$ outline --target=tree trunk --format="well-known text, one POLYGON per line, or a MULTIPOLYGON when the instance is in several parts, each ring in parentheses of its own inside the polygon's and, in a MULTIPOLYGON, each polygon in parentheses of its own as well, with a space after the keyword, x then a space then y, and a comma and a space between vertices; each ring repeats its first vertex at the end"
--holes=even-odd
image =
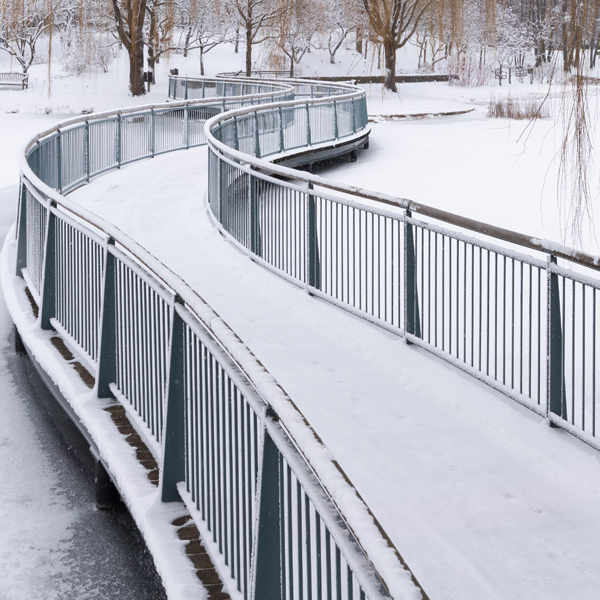
POLYGON ((360 54, 364 53, 363 52, 363 45, 362 34, 359 29, 358 31, 357 29, 356 36, 356 51, 360 54))
POLYGON ((386 90, 397 92, 397 89, 395 81, 396 67, 396 49, 394 43, 387 41, 384 43, 385 59, 385 76, 384 85, 386 90))
POLYGON ((239 51, 239 27, 236 27, 235 43, 234 48, 236 55, 239 51))
POLYGON ((199 49, 200 55, 200 66, 201 76, 204 76, 205 72, 204 71, 204 65, 203 54, 204 54, 202 45, 199 49))
POLYGON ((145 94, 146 92, 143 79, 144 63, 144 50, 143 39, 141 36, 141 32, 139 32, 139 36, 132 45, 132 48, 129 56, 130 60, 130 72, 129 85, 130 91, 133 96, 140 96, 145 94))
POLYGON ((252 66, 252 28, 247 26, 246 31, 246 54, 245 58, 246 76, 249 77, 251 76, 252 66))

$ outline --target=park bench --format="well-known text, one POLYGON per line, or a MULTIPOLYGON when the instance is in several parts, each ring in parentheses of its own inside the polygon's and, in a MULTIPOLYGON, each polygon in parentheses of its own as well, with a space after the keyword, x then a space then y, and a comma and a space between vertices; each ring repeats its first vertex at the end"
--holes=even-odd
POLYGON ((0 87, 10 86, 13 87, 17 87, 23 90, 28 88, 28 82, 29 74, 19 73, 14 73, 9 72, 5 73, 0 73, 0 87))

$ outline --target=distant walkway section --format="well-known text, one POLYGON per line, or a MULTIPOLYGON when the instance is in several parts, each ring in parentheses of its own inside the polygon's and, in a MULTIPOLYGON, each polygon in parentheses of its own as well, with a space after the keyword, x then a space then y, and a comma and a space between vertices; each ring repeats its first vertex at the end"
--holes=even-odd
POLYGON ((564 432, 548 427, 542 419, 431 355, 374 326, 313 297, 257 265, 221 237, 206 210, 207 149, 199 148, 142 162, 107 175, 70 194, 70 198, 121 228, 189 283, 222 316, 290 395, 353 482, 432 600, 535 600, 596 599, 600 588, 600 463, 597 453, 564 432))

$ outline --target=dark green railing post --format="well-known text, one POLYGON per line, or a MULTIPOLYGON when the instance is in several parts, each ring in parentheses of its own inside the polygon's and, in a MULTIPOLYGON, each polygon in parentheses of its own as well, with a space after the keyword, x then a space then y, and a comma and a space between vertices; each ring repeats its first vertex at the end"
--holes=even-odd
POLYGON ((239 138, 238 123, 237 116, 234 115, 234 149, 239 152, 239 138))
POLYGON ((116 334, 116 260, 109 247, 114 245, 114 239, 110 238, 106 252, 101 315, 100 330, 97 388, 97 395, 101 398, 112 398, 113 395, 109 385, 116 382, 116 363, 117 357, 116 334))
POLYGON ((186 134, 186 149, 190 149, 190 131, 189 108, 189 103, 186 103, 184 110, 184 118, 186 134))
POLYGON ((405 332, 421 338, 421 332, 416 271, 417 271, 417 260, 415 248, 414 231, 413 225, 408 221, 411 217, 411 211, 407 209, 405 213, 404 230, 405 234, 404 239, 404 265, 405 273, 404 284, 405 332))
POLYGON ((279 106, 279 110, 280 130, 280 151, 283 152, 285 151, 284 127, 283 122, 283 114, 281 106, 279 106))
POLYGON ((339 133, 338 112, 338 105, 336 100, 333 101, 334 123, 334 139, 339 139, 339 133))
POLYGON ((117 121, 116 144, 116 160, 119 170, 121 166, 122 157, 121 153, 122 139, 122 124, 121 113, 119 112, 117 116, 117 121))
POLYGON ((161 497, 163 502, 182 501, 177 489, 177 483, 185 480, 185 404, 186 398, 185 375, 185 325, 177 309, 177 304, 182 304, 181 299, 177 298, 173 313, 173 321, 171 331, 171 337, 166 406, 166 416, 163 443, 163 462, 161 472, 161 497))
POLYGON ((57 135, 57 187, 58 191, 62 194, 62 133, 59 128, 57 135))
POLYGON ((262 473, 260 487, 260 501, 257 531, 256 557, 253 562, 255 571, 254 576, 254 593, 251 597, 257 600, 282 600, 281 569, 281 544, 280 489, 279 452, 266 429, 264 435, 262 463, 262 473))
POLYGON ((89 122, 87 119, 85 122, 85 158, 84 156, 85 163, 86 179, 89 184, 90 178, 91 168, 90 145, 90 127, 89 122))
POLYGON ((260 140, 259 136, 258 119, 257 111, 254 111, 255 131, 255 155, 257 158, 261 158, 260 140))
POLYGON ((40 317, 40 325, 42 330, 53 330, 50 320, 55 317, 56 307, 56 217, 52 211, 56 204, 53 200, 48 209, 47 227, 45 249, 44 271, 42 286, 42 293, 40 317))
POLYGON ((258 179, 249 173, 248 178, 249 193, 250 231, 250 249, 252 253, 259 257, 262 257, 262 244, 260 228, 260 212, 258 188, 258 179))
MULTIPOLYGON (((307 238, 308 262, 307 267, 308 285, 318 290, 321 290, 321 275, 320 256, 318 240, 317 223, 317 213, 316 200, 315 196, 309 193, 308 196, 307 225, 308 233, 307 238)), ((309 182, 308 187, 309 191, 313 189, 313 184, 309 182)))
POLYGON ((550 270, 552 266, 558 264, 555 255, 550 255, 549 259, 548 280, 548 352, 547 363, 548 373, 547 410, 563 418, 567 418, 565 384, 564 375, 563 336, 558 275, 550 270))
POLYGON ((22 277, 22 269, 26 268, 27 264, 27 189, 24 182, 22 180, 21 185, 18 213, 17 244, 16 273, 17 276, 22 277))
POLYGON ((150 137, 151 155, 153 158, 155 155, 155 111, 153 106, 151 109, 150 137))

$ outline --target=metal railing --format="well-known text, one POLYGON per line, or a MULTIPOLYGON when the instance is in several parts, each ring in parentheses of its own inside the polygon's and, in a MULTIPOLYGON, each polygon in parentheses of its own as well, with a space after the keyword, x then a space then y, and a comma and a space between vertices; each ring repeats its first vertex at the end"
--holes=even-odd
POLYGON ((356 108, 346 99, 320 104, 307 103, 289 108, 293 116, 287 119, 284 104, 237 110, 215 117, 207 124, 209 151, 209 202, 213 215, 232 240, 261 264, 320 297, 394 333, 448 361, 600 450, 597 435, 599 424, 600 377, 597 373, 597 350, 600 346, 600 259, 575 250, 465 218, 406 200, 351 187, 265 161, 264 157, 301 145, 310 146, 315 140, 302 134, 302 119, 309 123, 315 114, 328 114, 331 122, 321 129, 324 141, 348 133, 356 108))
MULTIPOLYGON (((221 575, 236 582, 229 594, 242 598, 335 598, 350 600, 400 597, 419 586, 371 513, 294 404, 222 320, 188 285, 121 231, 61 195, 102 173, 139 159, 204 143, 201 124, 210 116, 232 108, 290 99, 295 85, 207 81, 200 88, 238 95, 190 102, 188 81, 186 102, 120 111, 71 120, 36 137, 28 146, 23 160, 17 226, 17 274, 23 277, 39 310, 38 325, 44 330, 56 330, 93 376, 98 397, 115 399, 125 405, 160 463, 160 488, 163 501, 185 500, 200 528, 209 532, 205 540, 211 553, 222 557, 221 575)), ((337 104, 309 105, 309 121, 300 122, 310 139, 329 140, 332 132, 321 124, 337 114, 337 137, 365 129, 364 93, 341 85, 337 104)), ((279 117, 279 134, 285 129, 280 152, 297 145, 292 135, 295 117, 289 101, 258 117, 261 126, 279 117)), ((237 130, 238 145, 243 147, 252 131, 252 117, 237 130)), ((256 148, 271 149, 273 133, 262 130, 256 148)), ((230 126, 225 121, 221 131, 226 139, 230 126)), ((181 80, 175 80, 170 89, 181 89, 181 80)))

